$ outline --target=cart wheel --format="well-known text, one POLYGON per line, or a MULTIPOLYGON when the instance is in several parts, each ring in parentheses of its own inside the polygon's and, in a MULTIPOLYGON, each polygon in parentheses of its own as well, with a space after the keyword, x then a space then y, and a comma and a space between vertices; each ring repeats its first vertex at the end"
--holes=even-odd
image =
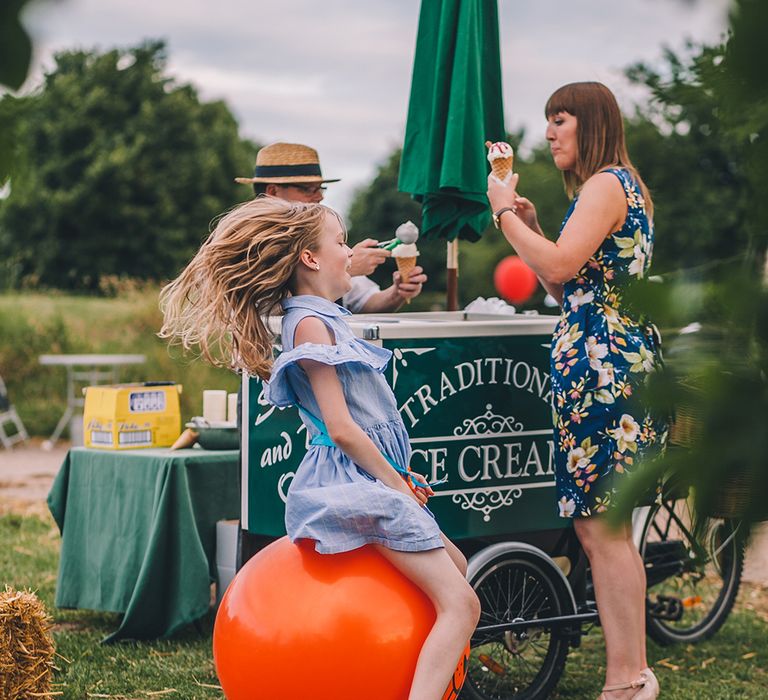
POLYGON ((531 700, 547 697, 562 675, 569 645, 569 635, 565 629, 548 627, 545 619, 574 613, 575 605, 572 593, 566 579, 548 556, 533 547, 531 551, 508 549, 490 557, 473 571, 472 562, 468 576, 481 602, 481 615, 477 631, 473 638, 466 682, 461 697, 477 700, 531 700), (542 620, 541 626, 499 632, 483 631, 483 627, 517 621, 542 620))
POLYGON ((640 551, 645 564, 647 579, 647 630, 650 637, 661 645, 683 642, 697 642, 710 638, 723 625, 733 606, 739 589, 744 561, 744 539, 739 530, 739 521, 719 518, 705 518, 701 527, 694 530, 693 508, 691 499, 666 499, 649 511, 642 532, 640 551))

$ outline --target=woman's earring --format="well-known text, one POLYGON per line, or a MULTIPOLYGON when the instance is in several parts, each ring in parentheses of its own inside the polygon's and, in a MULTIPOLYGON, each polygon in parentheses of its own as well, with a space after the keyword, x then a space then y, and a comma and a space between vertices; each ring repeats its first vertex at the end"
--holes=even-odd
POLYGON ((315 268, 318 272, 320 270, 320 266, 319 263, 317 263, 315 264, 315 268))

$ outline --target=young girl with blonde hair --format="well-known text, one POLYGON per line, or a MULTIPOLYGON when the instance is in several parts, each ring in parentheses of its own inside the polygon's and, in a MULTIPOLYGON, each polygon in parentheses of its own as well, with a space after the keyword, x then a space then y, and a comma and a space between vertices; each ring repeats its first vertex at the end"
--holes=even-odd
POLYGON ((182 274, 161 292, 165 321, 160 335, 190 349, 199 347, 207 361, 257 375, 265 381, 265 399, 279 407, 297 405, 312 441, 292 482, 286 502, 286 530, 291 540, 310 538, 319 553, 332 554, 370 544, 422 590, 436 606, 436 621, 421 650, 409 696, 410 700, 440 700, 479 617, 480 603, 466 579, 466 559, 441 531, 425 504, 432 491, 422 477, 409 473, 410 445, 394 396, 382 375, 392 353, 355 337, 344 318, 350 313, 333 302, 350 290, 350 252, 340 217, 324 205, 291 203, 275 198, 256 198, 225 215, 182 274), (282 354, 273 361, 273 339, 264 319, 282 312, 282 354))

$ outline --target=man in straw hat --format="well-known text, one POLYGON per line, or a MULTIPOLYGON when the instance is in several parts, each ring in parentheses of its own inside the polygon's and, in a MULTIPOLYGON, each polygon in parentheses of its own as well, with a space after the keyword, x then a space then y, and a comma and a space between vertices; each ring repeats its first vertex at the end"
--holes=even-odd
MULTIPOLYGON (((238 183, 252 184, 256 196, 274 196, 290 201, 317 203, 322 201, 326 183, 340 180, 323 178, 316 150, 305 145, 279 142, 261 148, 257 153, 254 176, 234 178, 238 183)), ((342 304, 354 313, 390 312, 399 309, 406 300, 417 297, 427 279, 421 267, 414 268, 407 282, 402 282, 398 271, 393 273, 393 286, 383 290, 365 275, 370 274, 390 255, 389 251, 378 248, 376 240, 368 238, 356 244, 352 249, 352 289, 343 297, 342 304)))

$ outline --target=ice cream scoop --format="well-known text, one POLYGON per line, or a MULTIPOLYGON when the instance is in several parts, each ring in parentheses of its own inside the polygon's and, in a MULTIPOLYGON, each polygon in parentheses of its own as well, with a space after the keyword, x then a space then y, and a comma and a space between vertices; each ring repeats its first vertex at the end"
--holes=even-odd
POLYGON ((397 227, 395 231, 395 236, 402 244, 415 244, 419 237, 419 231, 415 224, 413 224, 410 220, 397 227))
POLYGON ((392 257, 397 258, 415 258, 420 254, 415 243, 400 243, 391 250, 392 257))
POLYGON ((409 244, 414 244, 418 240, 419 234, 418 227, 409 220, 396 228, 395 233, 395 238, 379 243, 377 247, 384 248, 388 250, 392 250, 398 245, 402 243, 409 244))

